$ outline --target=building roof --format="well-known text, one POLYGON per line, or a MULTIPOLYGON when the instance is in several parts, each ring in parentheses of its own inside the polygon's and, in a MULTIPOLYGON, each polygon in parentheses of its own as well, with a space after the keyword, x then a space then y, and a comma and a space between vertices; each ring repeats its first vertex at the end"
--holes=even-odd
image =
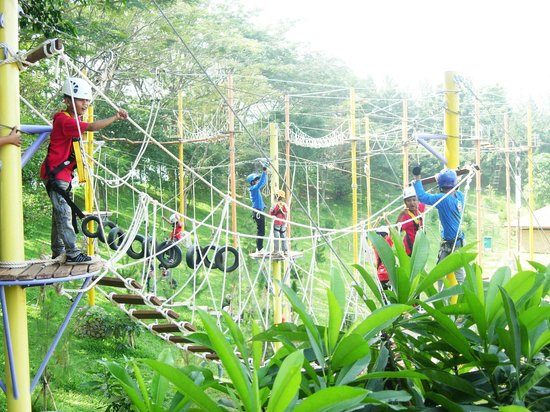
MULTIPOLYGON (((533 227, 543 229, 550 229, 550 205, 547 205, 542 208, 535 211, 533 218, 533 227)), ((529 228, 530 220, 529 215, 525 215, 520 218, 519 227, 523 229, 525 228, 529 228)), ((517 226, 517 219, 510 224, 513 226, 517 226)))

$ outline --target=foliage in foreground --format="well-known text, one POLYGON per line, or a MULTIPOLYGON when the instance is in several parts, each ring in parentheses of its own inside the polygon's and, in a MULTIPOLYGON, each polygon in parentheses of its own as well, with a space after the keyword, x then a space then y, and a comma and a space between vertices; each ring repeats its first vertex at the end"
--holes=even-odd
POLYGON ((116 363, 108 363, 108 367, 128 395, 137 411, 229 410, 259 411, 444 410, 456 411, 515 410, 550 411, 550 381, 548 351, 550 307, 545 300, 550 284, 550 268, 531 261, 532 271, 519 267, 514 277, 508 268, 500 268, 487 283, 482 280, 481 268, 471 263, 476 255, 463 251, 452 254, 428 272, 424 269, 427 257, 427 241, 422 234, 418 238, 411 258, 407 257, 398 236, 394 233, 395 252, 376 235, 371 240, 389 271, 394 292, 388 293, 389 304, 385 304, 378 286, 363 268, 356 267, 373 295, 373 300, 356 284, 356 291, 372 314, 344 329, 346 293, 342 279, 335 275, 327 292, 329 311, 328 325, 316 325, 295 292, 283 285, 283 290, 302 324, 278 324, 261 333, 254 324, 254 338, 247 342, 238 326, 228 315, 224 314, 226 333, 220 330, 214 319, 205 313, 200 313, 207 333, 194 335, 194 341, 210 346, 219 356, 229 380, 217 380, 207 368, 194 367, 178 368, 168 359, 131 361, 131 372, 116 363), (461 266, 466 268, 467 277, 463 285, 436 292, 433 283, 461 266), (279 342, 283 346, 262 366, 263 346, 265 342, 279 342), (151 382, 146 382, 141 366, 152 370, 151 382), (458 302, 451 305, 449 296, 458 294, 458 302))

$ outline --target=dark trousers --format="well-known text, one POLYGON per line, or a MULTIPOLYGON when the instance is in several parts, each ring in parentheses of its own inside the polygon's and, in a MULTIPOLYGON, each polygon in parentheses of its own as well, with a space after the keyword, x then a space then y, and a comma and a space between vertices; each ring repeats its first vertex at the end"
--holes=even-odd
POLYGON ((257 228, 256 248, 259 251, 263 249, 263 238, 265 235, 265 216, 257 211, 253 211, 253 218, 256 224, 257 228))

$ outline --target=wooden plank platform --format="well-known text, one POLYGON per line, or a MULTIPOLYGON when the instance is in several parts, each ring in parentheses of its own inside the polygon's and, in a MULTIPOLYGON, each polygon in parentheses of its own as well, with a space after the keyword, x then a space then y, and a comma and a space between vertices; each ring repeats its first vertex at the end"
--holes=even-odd
MULTIPOLYGON (((122 288, 126 288, 126 284, 124 280, 120 278, 116 277, 111 277, 103 276, 98 282, 99 285, 101 285, 122 288)), ((142 285, 140 283, 133 279, 131 279, 130 282, 131 286, 136 289, 142 289, 142 285)), ((95 281, 96 277, 94 277, 95 281)))
POLYGON ((281 254, 277 252, 272 252, 262 251, 260 252, 256 252, 249 254, 250 258, 257 260, 268 260, 277 261, 294 260, 298 258, 303 257, 303 252, 294 251, 286 252, 285 254, 281 254))
POLYGON ((103 266, 103 262, 97 261, 90 264, 68 265, 67 264, 53 263, 50 261, 39 261, 31 262, 21 267, 11 268, 7 266, 0 266, 0 282, 5 281, 19 281, 42 280, 46 281, 50 279, 66 278, 67 277, 84 275, 87 273, 94 273, 100 270, 103 266))
MULTIPOLYGON (((153 310, 133 310, 131 313, 134 318, 141 319, 164 319, 165 315, 161 312, 153 310)), ((180 315, 176 312, 172 310, 167 310, 167 317, 174 319, 178 319, 180 315)))

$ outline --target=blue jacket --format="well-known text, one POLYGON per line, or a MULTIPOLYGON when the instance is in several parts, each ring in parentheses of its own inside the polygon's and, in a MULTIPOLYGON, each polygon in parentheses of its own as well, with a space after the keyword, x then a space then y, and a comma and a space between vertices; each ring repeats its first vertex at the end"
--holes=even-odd
POLYGON ((265 209, 265 204, 262 197, 261 193, 261 189, 266 185, 268 180, 265 170, 261 175, 258 181, 255 185, 251 185, 249 188, 250 194, 250 198, 253 208, 262 211, 265 209))
MULTIPOLYGON (((464 238, 464 234, 460 228, 461 218, 464 207, 464 195, 459 191, 455 191, 436 205, 438 212, 442 228, 441 236, 444 241, 454 241, 455 238, 462 239, 464 238)), ((419 201, 428 205, 433 205, 446 195, 444 193, 430 194, 425 192, 421 181, 414 181, 414 187, 419 201)))

